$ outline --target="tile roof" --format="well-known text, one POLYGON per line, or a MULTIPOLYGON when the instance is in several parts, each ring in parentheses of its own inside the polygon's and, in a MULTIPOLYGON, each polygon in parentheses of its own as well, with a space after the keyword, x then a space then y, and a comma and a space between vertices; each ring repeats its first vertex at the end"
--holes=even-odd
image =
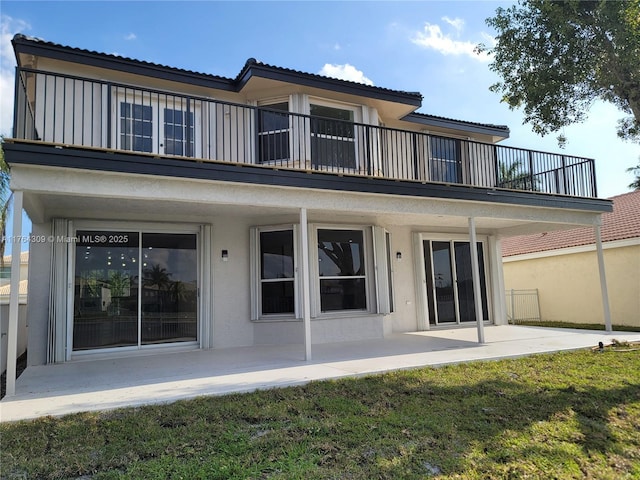
POLYGON ((475 126, 500 130, 509 133, 509 127, 505 125, 499 125, 484 123, 469 121, 455 119, 447 117, 440 116, 418 112, 414 112, 407 116, 410 117, 423 118, 429 120, 433 119, 448 122, 452 122, 475 126))
POLYGON ((400 94, 408 96, 415 97, 415 100, 421 102, 423 98, 422 94, 419 92, 414 92, 392 89, 373 85, 369 85, 354 81, 341 79, 334 77, 323 75, 310 73, 298 70, 265 63, 254 58, 249 58, 245 63, 244 67, 236 77, 234 82, 240 82, 246 71, 256 66, 265 68, 269 70, 299 75, 309 78, 313 78, 326 81, 335 81, 340 83, 349 84, 356 86, 365 88, 374 91, 386 92, 400 94))
MULTIPOLYGON (((28 291, 28 280, 23 280, 19 282, 19 295, 27 295, 28 291)), ((8 284, 1 287, 0 288, 0 297, 9 297, 11 289, 11 286, 12 285, 8 284)))
MULTIPOLYGON (((545 232, 541 234, 527 235, 507 238, 502 241, 502 253, 503 257, 540 252, 578 246, 595 244, 595 235, 593 227, 581 227, 569 230, 545 232)), ((640 238, 640 189, 632 192, 609 198, 613 201, 613 212, 602 214, 602 224, 601 233, 603 242, 608 242, 632 238, 640 238)))
MULTIPOLYGON (((29 256, 29 252, 27 251, 22 251, 20 255, 20 262, 21 264, 28 263, 29 256)), ((12 256, 11 255, 7 255, 3 257, 3 261, 5 265, 6 266, 10 266, 12 260, 12 256)))
MULTIPOLYGON (((78 59, 83 58, 99 58, 116 62, 125 62, 132 65, 137 65, 158 71, 162 70, 191 76, 192 78, 199 77, 217 82, 221 85, 225 84, 228 88, 237 90, 241 88, 243 80, 249 72, 256 68, 292 76, 326 82, 328 89, 330 85, 347 85, 351 87, 360 89, 364 92, 374 93, 391 94, 404 98, 417 106, 421 104, 423 96, 417 92, 410 92, 368 85, 357 82, 339 79, 331 77, 299 71, 294 69, 276 66, 261 62, 253 58, 249 58, 235 78, 231 78, 164 65, 123 56, 63 45, 35 37, 27 36, 23 34, 16 34, 13 39, 14 48, 17 54, 20 49, 30 45, 36 45, 48 48, 49 50, 70 52, 76 54, 78 59)), ((21 60, 17 59, 19 64, 21 60)))

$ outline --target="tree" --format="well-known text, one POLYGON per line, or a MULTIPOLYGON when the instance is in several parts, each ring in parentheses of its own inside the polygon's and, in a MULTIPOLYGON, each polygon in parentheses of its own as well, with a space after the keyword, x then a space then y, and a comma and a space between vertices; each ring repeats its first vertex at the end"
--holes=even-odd
POLYGON ((502 162, 499 163, 498 178, 498 186, 512 189, 530 191, 537 191, 536 185, 537 181, 528 171, 524 171, 522 161, 518 160, 509 164, 502 162))
POLYGON ((629 188, 636 190, 640 190, 640 161, 637 166, 628 168, 627 171, 634 174, 636 178, 633 182, 629 184, 629 188))
POLYGON ((0 136, 0 232, 1 236, 0 241, 0 266, 4 266, 4 255, 6 243, 6 228, 7 220, 11 198, 11 194, 9 186, 9 168, 5 160, 4 153, 2 146, 5 137, 0 136))
POLYGON ((497 8, 495 16, 487 19, 486 23, 497 31, 496 44, 491 49, 481 44, 475 50, 492 54, 494 58, 489 68, 500 76, 502 80, 489 87, 492 91, 502 94, 502 99, 511 109, 524 108, 525 122, 531 124, 535 132, 542 135, 559 131, 565 126, 585 120, 590 106, 596 98, 613 103, 623 112, 632 116, 619 120, 618 135, 622 138, 640 142, 640 0, 617 1, 553 0, 522 0, 507 9, 497 8))

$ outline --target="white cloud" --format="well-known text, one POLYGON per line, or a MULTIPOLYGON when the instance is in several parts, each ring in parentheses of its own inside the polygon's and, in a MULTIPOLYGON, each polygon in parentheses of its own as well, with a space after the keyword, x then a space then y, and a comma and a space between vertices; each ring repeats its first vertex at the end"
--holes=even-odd
POLYGON ((454 27, 458 35, 463 31, 465 22, 464 20, 456 17, 455 19, 450 19, 449 17, 445 16, 441 19, 450 25, 454 27))
MULTIPOLYGON (((487 62, 491 58, 485 53, 478 54, 474 52, 477 43, 472 42, 452 39, 450 35, 444 34, 439 25, 435 24, 425 23, 424 30, 420 32, 416 32, 411 40, 415 44, 426 49, 432 49, 444 55, 452 55, 457 56, 464 55, 479 61, 487 62)), ((452 20, 444 16, 443 20, 454 27, 460 32, 464 24, 462 20, 458 19, 452 20)))
POLYGON ((137 39, 137 38, 136 34, 132 32, 125 36, 124 39, 128 41, 137 39))
POLYGON ((362 71, 358 70, 353 66, 349 64, 339 65, 329 64, 325 64, 320 71, 319 74, 329 77, 361 83, 372 86, 374 85, 373 81, 365 76, 362 71))
POLYGON ((24 21, 10 17, 6 15, 0 15, 0 134, 11 136, 13 118, 13 109, 15 68, 16 62, 11 41, 15 33, 23 32, 30 29, 30 26, 24 21))
POLYGON ((335 48, 333 49, 337 51, 342 49, 341 45, 339 43, 335 43, 333 48, 335 48))

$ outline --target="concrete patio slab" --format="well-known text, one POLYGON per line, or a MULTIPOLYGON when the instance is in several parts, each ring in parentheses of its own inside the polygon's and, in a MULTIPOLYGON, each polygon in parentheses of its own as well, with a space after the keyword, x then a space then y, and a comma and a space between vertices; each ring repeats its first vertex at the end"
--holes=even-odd
POLYGON ((0 421, 6 422, 35 418, 48 415, 57 416, 83 411, 107 410, 116 408, 168 402, 205 395, 217 395, 304 384, 311 381, 372 374, 394 370, 514 357, 532 354, 592 347, 601 342, 608 344, 613 340, 640 341, 640 333, 595 331, 514 326, 485 326, 486 344, 477 344, 476 328, 464 328, 397 334, 379 340, 313 345, 313 361, 304 361, 304 345, 257 346, 237 348, 191 351, 78 360, 62 364, 28 367, 16 382, 16 395, 0 400, 0 421))

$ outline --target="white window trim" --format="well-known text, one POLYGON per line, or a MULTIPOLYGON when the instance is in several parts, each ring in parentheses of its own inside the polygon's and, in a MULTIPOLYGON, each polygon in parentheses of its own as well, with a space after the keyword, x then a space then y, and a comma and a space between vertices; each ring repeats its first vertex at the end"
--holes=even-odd
MULTIPOLYGON (((294 160, 294 137, 297 133, 294 133, 293 117, 289 114, 295 113, 293 110, 293 99, 291 95, 286 96, 279 96, 256 102, 256 106, 268 108, 271 105, 287 102, 289 115, 289 126, 287 130, 267 131, 270 133, 280 133, 285 131, 289 132, 289 159, 278 159, 267 161, 262 161, 256 156, 254 163, 262 165, 284 165, 288 164, 294 160)), ((256 124, 256 136, 259 136, 261 132, 257 131, 257 122, 256 124)))
MULTIPOLYGON (((154 94, 132 87, 112 87, 114 91, 111 108, 111 147, 120 150, 124 150, 121 144, 120 104, 125 103, 135 105, 150 106, 152 110, 151 122, 152 128, 151 152, 134 152, 142 154, 173 155, 164 153, 165 135, 164 109, 181 110, 175 107, 180 106, 189 99, 185 96, 175 95, 176 102, 169 101, 174 97, 165 98, 164 94, 154 94)), ((192 101, 190 111, 194 118, 192 127, 194 135, 192 157, 202 157, 203 151, 203 144, 201 136, 203 118, 200 106, 202 102, 192 101)), ((186 114, 186 107, 181 111, 186 114)))
MULTIPOLYGON (((471 242, 468 234, 453 234, 423 233, 414 233, 414 257, 420 262, 416 269, 416 285, 419 286, 416 291, 418 320, 418 330, 429 330, 433 328, 465 326, 459 322, 457 310, 456 311, 456 324, 452 323, 431 325, 429 322, 427 283, 423 243, 425 241, 458 242, 471 242)), ((483 272, 485 280, 488 319, 484 319, 484 323, 492 323, 493 312, 492 301, 493 297, 492 288, 491 266, 489 236, 485 235, 478 235, 475 240, 482 245, 484 257, 483 272)), ((457 285, 455 289, 456 305, 458 301, 457 285)), ((455 282, 455 272, 454 274, 454 284, 455 282)))
MULTIPOLYGON (((343 110, 348 110, 354 113, 353 123, 355 124, 362 123, 363 117, 363 106, 344 102, 330 100, 322 98, 308 96, 307 108, 310 115, 311 104, 343 110)), ((361 145, 362 138, 358 135, 359 125, 354 125, 354 137, 353 139, 355 152, 354 152, 356 164, 354 169, 343 167, 336 167, 322 166, 321 171, 358 172, 363 168, 363 162, 361 159, 361 152, 366 150, 366 145, 361 145)), ((307 125, 306 151, 309 152, 309 161, 311 161, 311 130, 307 125)), ((322 134, 322 138, 328 138, 337 139, 343 137, 330 137, 322 134)))
POLYGON ((295 224, 286 224, 282 225, 256 226, 250 228, 250 274, 251 288, 250 292, 251 300, 251 320, 255 322, 290 321, 295 321, 300 320, 301 312, 300 306, 301 280, 299 274, 299 250, 298 235, 299 225, 295 224), (293 235, 294 278, 292 279, 294 286, 294 313, 286 314, 263 314, 261 310, 262 300, 261 286, 263 281, 261 277, 260 260, 260 233, 265 232, 283 231, 285 230, 291 230, 293 235))
POLYGON ((376 283, 378 277, 375 270, 374 248, 372 226, 323 224, 309 224, 310 233, 309 237, 310 249, 310 264, 309 273, 312 286, 311 293, 311 318, 342 318, 346 316, 360 316, 377 314, 376 283), (360 310, 342 310, 322 312, 321 307, 320 282, 321 278, 332 278, 330 277, 320 277, 318 264, 319 260, 317 242, 318 230, 359 230, 363 232, 365 275, 366 309, 360 310))

